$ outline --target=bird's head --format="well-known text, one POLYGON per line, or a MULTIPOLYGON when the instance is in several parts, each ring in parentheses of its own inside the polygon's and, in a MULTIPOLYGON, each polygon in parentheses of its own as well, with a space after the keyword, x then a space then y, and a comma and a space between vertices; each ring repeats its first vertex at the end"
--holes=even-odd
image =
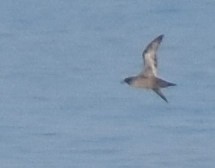
POLYGON ((126 78, 121 82, 126 83, 129 85, 132 83, 133 79, 133 77, 127 77, 129 78, 126 78))

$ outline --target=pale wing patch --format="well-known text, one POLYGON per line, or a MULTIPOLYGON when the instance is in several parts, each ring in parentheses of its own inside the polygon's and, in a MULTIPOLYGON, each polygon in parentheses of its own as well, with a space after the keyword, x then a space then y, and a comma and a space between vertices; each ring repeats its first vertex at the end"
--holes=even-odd
POLYGON ((161 35, 156 38, 150 43, 148 45, 144 51, 142 55, 144 60, 144 71, 142 73, 143 75, 148 76, 157 76, 157 62, 156 53, 159 46, 162 40, 163 36, 164 35, 161 35))
POLYGON ((144 75, 149 76, 157 76, 157 72, 156 63, 157 65, 156 60, 155 54, 152 50, 152 52, 146 53, 144 59, 144 75))

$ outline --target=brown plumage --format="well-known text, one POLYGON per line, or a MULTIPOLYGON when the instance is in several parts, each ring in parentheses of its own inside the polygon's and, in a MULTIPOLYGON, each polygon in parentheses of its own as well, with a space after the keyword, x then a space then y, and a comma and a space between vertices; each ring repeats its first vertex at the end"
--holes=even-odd
POLYGON ((139 75, 126 78, 124 80, 128 85, 139 88, 151 89, 156 93, 164 100, 167 102, 169 102, 168 101, 161 91, 160 89, 163 88, 171 86, 175 86, 176 84, 168 82, 164 80, 157 77, 157 58, 156 53, 164 36, 165 35, 161 35, 156 38, 150 43, 148 45, 145 49, 142 54, 144 62, 144 68, 142 72, 139 75))

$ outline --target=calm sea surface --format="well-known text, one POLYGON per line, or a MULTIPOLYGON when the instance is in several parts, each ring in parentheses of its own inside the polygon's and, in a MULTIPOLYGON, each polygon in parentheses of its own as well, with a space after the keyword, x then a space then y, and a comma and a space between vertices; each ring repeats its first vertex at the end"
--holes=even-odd
POLYGON ((1 168, 122 168, 215 168, 215 98, 214 94, 215 82, 215 33, 215 1, 207 0, 203 1, 199 0, 193 1, 182 0, 178 1, 167 0, 163 1, 139 0, 130 1, 126 0, 111 1, 89 0, 60 0, 46 1, 42 0, 32 1, 27 0, 17 1, 10 0, 1 2, 0 9, 0 94, 0 162, 1 168), (141 54, 146 45, 153 39, 163 33, 165 37, 158 52, 159 75, 163 78, 178 85, 163 91, 169 101, 168 105, 153 92, 131 88, 120 83, 123 78, 139 73, 142 69, 142 59, 141 54))

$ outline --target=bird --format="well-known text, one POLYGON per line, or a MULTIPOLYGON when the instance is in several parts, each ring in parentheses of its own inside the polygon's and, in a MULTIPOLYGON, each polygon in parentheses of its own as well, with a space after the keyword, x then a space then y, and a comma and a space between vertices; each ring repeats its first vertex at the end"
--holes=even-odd
POLYGON ((151 89, 152 90, 161 97, 164 101, 168 103, 168 101, 164 94, 161 91, 162 88, 164 88, 172 86, 176 86, 176 84, 171 82, 166 81, 158 77, 157 70, 158 63, 156 54, 161 42, 165 35, 161 34, 148 44, 146 48, 144 50, 142 54, 142 55, 144 62, 144 67, 143 69, 138 75, 125 78, 122 83, 126 83, 131 86, 137 88, 151 89))

